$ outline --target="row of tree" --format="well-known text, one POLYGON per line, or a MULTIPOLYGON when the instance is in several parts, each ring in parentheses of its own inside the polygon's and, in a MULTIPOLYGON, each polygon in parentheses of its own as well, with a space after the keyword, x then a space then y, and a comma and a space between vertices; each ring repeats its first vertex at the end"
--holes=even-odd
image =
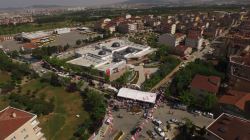
POLYGON ((37 48, 32 51, 32 56, 38 59, 43 59, 43 58, 51 56, 52 54, 59 53, 66 51, 70 48, 70 45, 66 44, 68 45, 62 46, 52 46, 37 48))
POLYGON ((96 91, 86 88, 86 89, 82 94, 83 99, 84 103, 84 107, 86 111, 90 114, 90 116, 88 120, 86 120, 84 124, 80 125, 76 132, 74 134, 75 137, 82 140, 87 140, 90 136, 93 133, 99 129, 102 124, 106 111, 107 103, 105 100, 104 96, 96 91))
POLYGON ((52 112, 53 112, 54 108, 54 104, 52 100, 50 102, 46 101, 45 101, 43 97, 39 98, 34 97, 32 96, 19 94, 13 93, 9 95, 10 105, 11 106, 28 111, 32 112, 38 115, 47 115, 52 112))
POLYGON ((5 71, 11 74, 11 81, 7 81, 4 83, 0 85, 0 89, 1 87, 3 91, 7 92, 12 90, 16 85, 18 83, 22 80, 24 76, 33 75, 34 75, 34 72, 30 69, 28 64, 16 62, 13 62, 11 58, 4 52, 1 49, 0 51, 0 69, 1 71, 5 71))
POLYGON ((153 74, 151 75, 149 79, 146 79, 146 80, 143 84, 142 86, 143 90, 147 91, 154 87, 157 83, 158 83, 172 71, 180 62, 180 60, 172 56, 165 56, 161 58, 164 59, 160 65, 159 69, 153 74))

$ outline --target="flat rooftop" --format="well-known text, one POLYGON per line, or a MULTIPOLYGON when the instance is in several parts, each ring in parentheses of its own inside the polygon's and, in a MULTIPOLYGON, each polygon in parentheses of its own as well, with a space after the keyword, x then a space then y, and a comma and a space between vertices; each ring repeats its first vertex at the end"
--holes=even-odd
POLYGON ((127 88, 121 88, 119 91, 117 96, 120 97, 121 97, 134 100, 145 102, 152 103, 154 104, 156 100, 156 95, 157 97, 156 93, 146 92, 141 91, 127 88))
POLYGON ((211 133, 218 138, 222 140, 250 140, 250 121, 243 118, 242 118, 235 116, 229 114, 223 113, 212 123, 207 127, 207 130, 211 133))
POLYGON ((150 53, 154 50, 147 46, 136 44, 128 41, 125 39, 113 38, 111 39, 89 45, 75 50, 75 51, 79 56, 79 58, 74 59, 67 62, 68 63, 74 64, 76 65, 88 67, 93 66, 93 67, 99 69, 97 70, 105 71, 110 68, 118 67, 126 64, 126 62, 125 58, 136 58, 141 57, 150 53), (117 54, 114 53, 116 52, 117 54))
POLYGON ((97 59, 93 57, 86 55, 87 56, 77 58, 69 61, 66 63, 70 63, 76 65, 88 67, 93 66, 99 65, 99 64, 107 62, 105 63, 109 62, 107 60, 97 59))
POLYGON ((33 39, 42 38, 48 36, 52 34, 52 32, 40 31, 35 32, 25 33, 26 32, 21 33, 21 36, 28 39, 33 39))

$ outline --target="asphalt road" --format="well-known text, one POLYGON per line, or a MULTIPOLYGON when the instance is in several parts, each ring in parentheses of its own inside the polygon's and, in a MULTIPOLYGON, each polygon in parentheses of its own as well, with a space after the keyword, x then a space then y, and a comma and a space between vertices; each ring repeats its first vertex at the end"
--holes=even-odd
POLYGON ((194 52, 194 53, 189 56, 188 60, 185 60, 180 63, 177 67, 162 80, 150 90, 151 92, 157 89, 163 85, 167 83, 172 80, 172 79, 174 75, 175 74, 181 69, 181 65, 187 63, 195 61, 197 59, 202 59, 206 53, 207 54, 210 50, 211 49, 210 45, 207 45, 203 50, 194 52))

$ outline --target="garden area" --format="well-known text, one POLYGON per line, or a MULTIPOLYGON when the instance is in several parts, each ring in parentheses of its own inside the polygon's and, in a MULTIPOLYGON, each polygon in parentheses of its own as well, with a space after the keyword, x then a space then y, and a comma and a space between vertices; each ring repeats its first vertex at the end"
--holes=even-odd
POLYGON ((164 62, 161 63, 159 67, 158 71, 155 72, 155 73, 151 75, 149 79, 145 79, 147 80, 142 84, 142 88, 144 91, 148 91, 152 88, 158 83, 165 77, 175 68, 179 65, 180 61, 180 60, 172 56, 168 56, 164 58, 164 62))
POLYGON ((225 77, 225 73, 221 72, 214 66, 212 64, 202 60, 197 60, 194 62, 189 63, 186 67, 178 72, 172 82, 170 86, 166 91, 166 95, 169 96, 174 96, 179 98, 182 103, 190 107, 196 107, 202 109, 200 110, 212 111, 210 110, 214 108, 217 103, 217 99, 216 95, 209 93, 204 94, 202 97, 203 98, 197 97, 196 98, 196 94, 192 93, 189 88, 189 86, 193 78, 196 74, 199 74, 207 76, 218 76, 223 80, 225 77))
POLYGON ((181 60, 176 57, 172 55, 174 51, 173 52, 173 48, 170 47, 165 45, 160 44, 156 44, 155 46, 157 49, 157 51, 151 55, 149 57, 149 63, 144 65, 146 66, 144 67, 158 67, 158 70, 150 76, 150 78, 145 81, 142 85, 142 89, 145 91, 149 91, 170 73, 174 69, 180 64, 181 60))
MULTIPOLYGON (((38 80, 32 80, 20 88, 18 88, 16 92, 20 95, 24 96, 18 96, 18 99, 27 96, 31 98, 35 98, 36 100, 41 99, 41 103, 44 99, 48 103, 53 102, 53 111, 46 115, 41 114, 38 118, 40 122, 40 127, 42 127, 42 131, 47 139, 54 140, 67 140, 73 138, 73 134, 77 129, 79 125, 85 122, 85 120, 89 118, 89 113, 84 110, 83 105, 84 104, 81 96, 79 92, 75 92, 71 93, 67 92, 63 87, 55 87, 50 85, 49 83, 41 82, 38 80), (79 117, 75 116, 79 114, 79 117)), ((5 96, 1 96, 0 101, 0 105, 1 109, 8 106, 9 102, 13 102, 11 97, 5 96)), ((41 110, 43 103, 37 105, 40 111, 41 110)), ((31 112, 37 112, 32 108, 31 112)), ((13 96, 13 94, 9 95, 9 96, 13 96)), ((35 107, 37 104, 34 103, 35 107)), ((51 111, 51 109, 48 110, 51 111)), ((16 101, 18 100, 13 100, 16 101)))

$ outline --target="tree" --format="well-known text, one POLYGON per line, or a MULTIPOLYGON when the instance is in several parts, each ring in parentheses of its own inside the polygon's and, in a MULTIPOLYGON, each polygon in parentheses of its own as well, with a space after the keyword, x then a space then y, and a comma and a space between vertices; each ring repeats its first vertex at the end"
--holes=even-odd
POLYGON ((166 127, 168 130, 171 129, 171 126, 168 122, 166 126, 166 127))
POLYGON ((15 58, 17 58, 19 56, 19 52, 15 50, 9 53, 10 57, 15 58))
POLYGON ((84 91, 89 93, 86 93, 86 97, 85 106, 84 104, 86 111, 90 112, 91 116, 92 119, 95 120, 100 120, 104 117, 106 110, 106 103, 105 103, 103 95, 99 94, 99 93, 92 90, 86 90, 84 91))
POLYGON ((54 86, 61 86, 61 83, 60 83, 58 75, 57 75, 53 73, 51 76, 50 80, 50 84, 54 86))
POLYGON ((71 47, 69 46, 71 45, 67 44, 63 47, 64 51, 65 51, 69 49, 71 47))
POLYGON ((81 40, 77 40, 76 43, 77 46, 81 45, 82 41, 81 40))
POLYGON ((207 93, 204 98, 204 103, 203 101, 204 105, 204 109, 207 110, 211 110, 217 103, 217 99, 216 95, 215 95, 211 93, 207 93))
POLYGON ((180 96, 179 99, 180 97, 181 102, 188 106, 192 105, 194 102, 194 98, 192 94, 193 93, 191 93, 188 91, 183 91, 180 96))
POLYGON ((198 132, 198 133, 200 136, 204 136, 206 133, 206 127, 205 126, 201 128, 198 132))
POLYGON ((166 87, 165 92, 164 94, 166 98, 170 97, 171 96, 171 92, 169 88, 167 88, 166 87))
POLYGON ((68 85, 66 90, 69 92, 73 92, 77 91, 77 84, 73 82, 74 83, 71 83, 68 85))

